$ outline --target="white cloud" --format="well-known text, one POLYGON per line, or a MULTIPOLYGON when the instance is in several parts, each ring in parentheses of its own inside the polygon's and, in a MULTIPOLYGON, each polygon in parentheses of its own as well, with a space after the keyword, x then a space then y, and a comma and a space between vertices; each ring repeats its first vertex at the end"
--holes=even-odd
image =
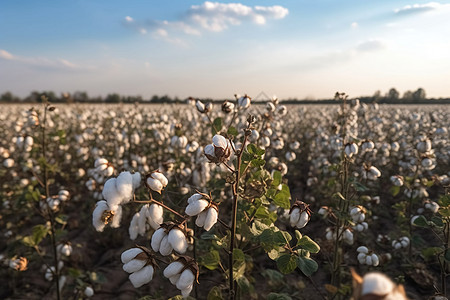
POLYGON ((401 8, 395 9, 394 12, 399 15, 413 14, 426 12, 431 11, 439 10, 444 8, 446 7, 450 7, 450 4, 443 4, 436 2, 428 2, 430 3, 420 4, 407 5, 401 8))
POLYGON ((125 21, 130 23, 135 21, 134 20, 131 16, 130 18, 130 16, 126 16, 125 19, 125 21))
POLYGON ((368 40, 363 42, 362 42, 355 47, 356 51, 361 52, 369 52, 381 50, 385 48, 385 44, 382 41, 378 40, 368 40))
POLYGON ((354 29, 358 28, 359 26, 360 25, 356 22, 352 22, 354 23, 351 23, 351 28, 354 29))
POLYGON ((8 60, 13 60, 14 58, 14 56, 10 53, 5 50, 1 49, 0 50, 0 58, 8 60))
POLYGON ((203 31, 212 32, 221 32, 233 26, 238 26, 248 22, 258 25, 264 25, 270 20, 277 20, 285 18, 289 13, 288 9, 278 5, 270 6, 256 6, 252 7, 239 3, 223 3, 207 1, 199 5, 193 5, 186 11, 180 15, 179 19, 172 21, 166 21, 150 20, 143 22, 136 21, 130 17, 126 17, 126 25, 134 28, 138 30, 145 28, 151 29, 158 38, 162 38, 161 29, 168 34, 163 34, 166 38, 173 33, 181 32, 188 35, 201 35, 203 31))

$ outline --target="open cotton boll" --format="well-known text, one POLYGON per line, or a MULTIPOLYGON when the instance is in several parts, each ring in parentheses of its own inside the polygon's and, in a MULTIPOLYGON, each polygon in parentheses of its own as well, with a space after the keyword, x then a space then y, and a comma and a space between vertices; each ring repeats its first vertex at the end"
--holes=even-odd
POLYGON ((303 211, 300 215, 299 221, 297 222, 296 227, 300 229, 304 227, 305 227, 309 220, 309 216, 307 212, 305 211, 303 211))
POLYGON ((155 179, 159 180, 163 186, 164 187, 166 187, 168 183, 168 179, 163 174, 158 172, 155 172, 151 174, 151 178, 152 177, 155 179))
POLYGON ((390 279, 384 275, 380 273, 369 273, 364 276, 363 279, 362 289, 361 294, 362 296, 370 294, 380 295, 385 295, 391 292, 395 287, 394 283, 390 279))
POLYGON ((157 192, 160 193, 160 192, 163 188, 163 184, 158 180, 150 177, 148 178, 147 179, 147 184, 152 190, 157 192))
POLYGON ((182 274, 176 274, 176 275, 169 277, 169 282, 170 280, 171 284, 176 285, 176 284, 179 279, 181 275, 182 274))
POLYGON ((146 229, 147 217, 149 205, 147 204, 143 206, 139 212, 138 227, 138 234, 142 236, 145 235, 146 229))
POLYGON ((207 211, 204 211, 199 214, 198 214, 197 218, 195 222, 198 227, 202 227, 204 226, 207 215, 207 211))
POLYGON ((113 228, 117 228, 121 226, 120 225, 122 214, 122 208, 119 204, 115 210, 115 214, 111 223, 111 227, 113 228))
POLYGON ((207 231, 209 231, 216 222, 217 222, 218 214, 217 210, 213 207, 212 207, 208 209, 205 221, 204 222, 204 229, 207 231))
POLYGON ((164 228, 158 228, 153 234, 151 238, 151 246, 153 250, 153 251, 158 252, 160 248, 162 240, 166 235, 165 230, 164 228))
POLYGON ((175 228, 171 230, 170 231, 168 235, 168 240, 173 249, 179 253, 182 254, 186 252, 188 244, 186 238, 185 234, 179 229, 175 228))
POLYGON ((187 298, 191 292, 193 288, 193 284, 192 284, 186 288, 181 290, 181 295, 182 293, 183 298, 187 298))
POLYGON ((147 265, 141 269, 129 275, 129 279, 135 288, 138 288, 145 284, 149 283, 152 279, 154 273, 154 269, 152 265, 147 265))
POLYGON ((132 174, 132 182, 133 190, 135 190, 140 186, 141 180, 141 175, 138 171, 137 173, 132 174))
POLYGON ((184 264, 178 261, 175 261, 171 263, 164 269, 163 274, 166 278, 170 278, 180 273, 183 268, 184 268, 184 264))
POLYGON ((132 248, 125 251, 121 254, 121 260, 123 264, 125 264, 129 262, 133 259, 139 254, 143 252, 143 250, 139 248, 132 248))
POLYGON ((196 200, 198 201, 194 201, 189 204, 188 205, 185 210, 185 213, 190 216, 194 216, 198 214, 204 210, 209 204, 209 202, 205 200, 196 200))
POLYGON ((109 209, 107 202, 103 200, 96 202, 96 206, 93 212, 93 216, 92 219, 93 225, 97 231, 101 232, 103 231, 106 224, 103 222, 102 218, 103 212, 109 209))
POLYGON ((147 221, 153 229, 157 230, 163 222, 163 207, 157 204, 151 204, 146 213, 147 221))
POLYGON ((102 192, 103 197, 105 198, 109 206, 112 210, 115 210, 118 205, 122 202, 122 198, 123 198, 116 188, 116 178, 109 178, 105 183, 102 192))
POLYGON ((187 269, 182 272, 178 281, 177 282, 176 287, 181 290, 185 289, 191 285, 192 285, 195 278, 195 277, 191 270, 189 269, 187 269))
POLYGON ((123 265, 123 270, 129 273, 132 273, 137 271, 141 269, 145 266, 146 262, 145 260, 137 259, 133 259, 127 263, 123 265))
POLYGON ((290 223, 293 228, 299 221, 300 217, 300 210, 298 208, 294 208, 291 213, 290 216, 290 223))
POLYGON ((161 241, 161 243, 159 251, 161 254, 161 255, 165 256, 170 255, 173 249, 172 245, 169 242, 168 237, 166 234, 161 241))
POLYGON ((119 193, 122 197, 123 198, 122 202, 127 202, 132 199, 133 191, 133 180, 132 176, 130 172, 121 172, 117 178, 116 181, 116 188, 119 193))
POLYGON ((191 197, 187 198, 189 199, 187 200, 188 204, 192 204, 191 203, 199 200, 203 198, 203 195, 196 193, 197 194, 193 194, 191 197))
POLYGON ((129 230, 130 239, 133 240, 137 239, 139 228, 138 221, 139 223, 140 214, 138 211, 133 217, 130 223, 129 230))

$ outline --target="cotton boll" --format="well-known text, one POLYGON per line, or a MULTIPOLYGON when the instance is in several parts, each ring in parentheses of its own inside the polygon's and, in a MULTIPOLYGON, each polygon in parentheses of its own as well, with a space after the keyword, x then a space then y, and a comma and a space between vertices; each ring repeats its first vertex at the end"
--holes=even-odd
POLYGON ((181 290, 181 295, 182 293, 183 298, 187 298, 191 292, 193 288, 193 284, 192 284, 186 288, 181 290))
POLYGON ((137 173, 132 174, 132 184, 133 190, 135 190, 140 186, 141 180, 141 175, 138 171, 137 173))
POLYGON ((218 212, 214 207, 210 207, 206 213, 206 217, 204 223, 204 229, 207 231, 209 231, 215 223, 217 223, 218 216, 218 212))
POLYGON ((147 215, 147 221, 153 229, 157 230, 163 222, 163 207, 157 204, 151 204, 147 211, 146 217, 147 215))
POLYGON ((129 279, 135 288, 138 288, 145 284, 149 283, 152 279, 154 273, 154 269, 152 265, 147 265, 141 269, 129 275, 129 279))
POLYGON ((146 261, 145 260, 137 259, 133 259, 127 263, 123 265, 123 270, 129 273, 132 273, 137 271, 143 268, 146 263, 146 261))
POLYGON ((108 204, 113 210, 120 204, 122 200, 121 196, 117 190, 116 185, 116 178, 109 178, 105 183, 102 192, 103 197, 105 198, 108 204))
POLYGON ((168 235, 168 240, 173 249, 179 253, 182 254, 186 252, 188 244, 186 238, 185 234, 179 229, 175 228, 171 230, 170 231, 168 235))
POLYGON ((374 266, 378 266, 379 264, 379 259, 377 255, 376 254, 372 254, 371 259, 372 257, 372 265, 374 266))
POLYGON ((169 242, 168 237, 166 234, 161 241, 161 246, 160 244, 159 252, 164 256, 170 255, 173 249, 173 248, 169 242))
POLYGON ((166 236, 165 229, 163 228, 158 228, 153 234, 151 240, 151 246, 153 250, 153 251, 158 252, 160 248, 162 239, 166 236))
POLYGON ((147 204, 143 206, 139 212, 138 227, 138 234, 142 236, 145 235, 146 229, 147 217, 149 205, 147 204))
POLYGON ((129 201, 132 197, 133 191, 133 178, 130 172, 121 172, 117 178, 116 181, 116 188, 119 193, 122 197, 124 202, 125 202, 129 201))
POLYGON ((117 228, 121 226, 120 225, 122 214, 122 208, 119 204, 114 212, 115 212, 114 218, 113 219, 111 223, 111 227, 113 228, 117 228))
POLYGON ((125 251, 121 254, 121 260, 123 264, 125 264, 129 262, 134 259, 137 255, 143 252, 143 250, 139 248, 132 248, 125 251))
POLYGON ((357 248, 357 252, 367 254, 368 252, 368 248, 364 246, 361 246, 357 248))
POLYGON ((299 208, 294 208, 291 213, 290 216, 290 225, 293 227, 299 222, 301 213, 299 208))
POLYGON ((140 214, 138 211, 133 217, 130 223, 129 230, 130 239, 133 240, 134 240, 137 238, 139 229, 139 225, 138 225, 140 214))
POLYGON ((158 180, 150 177, 148 178, 147 179, 147 184, 150 188, 152 190, 156 192, 160 193, 163 188, 163 184, 158 180))
POLYGON ((198 227, 202 227, 204 226, 207 215, 207 213, 208 212, 204 211, 197 215, 197 217, 196 222, 195 222, 198 227))
POLYGON ((162 173, 158 172, 154 172, 151 174, 151 178, 152 177, 155 179, 159 180, 163 186, 164 187, 166 187, 168 183, 168 180, 162 173))
POLYGON ((109 209, 107 202, 103 200, 96 202, 96 206, 93 212, 93 216, 92 221, 93 219, 93 225, 97 231, 101 232, 103 231, 106 224, 103 222, 102 217, 103 213, 107 210, 109 209))
POLYGON ((295 226, 300 229, 304 227, 305 227, 309 220, 309 216, 307 212, 305 211, 303 211, 300 215, 300 216, 299 220, 295 226))
POLYGON ((94 295, 94 291, 92 287, 88 286, 87 286, 84 291, 84 295, 89 298, 93 296, 94 295))
POLYGON ((366 256, 366 262, 364 262, 368 265, 372 265, 372 257, 370 256, 366 256))
POLYGON ((169 277, 169 282, 170 280, 171 284, 176 285, 176 284, 179 279, 181 275, 182 274, 176 274, 176 275, 169 277))
POLYGON ((183 268, 184 268, 184 264, 178 261, 173 261, 175 262, 170 263, 163 272, 163 275, 167 278, 173 277, 174 276, 180 273, 183 268))
POLYGON ((195 194, 194 194, 190 197, 188 199, 187 201, 189 205, 190 204, 203 198, 203 195, 197 193, 195 194))
POLYGON ((198 215, 201 212, 209 205, 209 202, 205 200, 197 200, 199 201, 194 201, 192 202, 186 207, 185 212, 187 215, 192 216, 198 215))
POLYGON ((195 278, 195 277, 191 270, 189 269, 187 269, 182 272, 180 277, 178 281, 177 282, 176 287, 181 290, 188 288, 191 284, 192 285, 195 278))

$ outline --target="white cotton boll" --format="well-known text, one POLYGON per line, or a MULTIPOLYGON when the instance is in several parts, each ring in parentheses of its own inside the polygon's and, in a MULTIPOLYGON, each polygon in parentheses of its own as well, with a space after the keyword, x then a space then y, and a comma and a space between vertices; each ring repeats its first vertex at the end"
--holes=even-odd
POLYGON ((69 199, 70 193, 66 190, 61 190, 60 192, 59 190, 58 196, 59 194, 59 199, 62 201, 67 201, 69 199))
POLYGON ((63 288, 66 282, 66 278, 67 280, 66 276, 63 275, 59 277, 59 290, 60 292, 63 288))
POLYGON ((201 212, 198 216, 197 214, 197 218, 195 222, 198 227, 202 227, 204 226, 207 215, 207 211, 205 211, 201 212))
POLYGON ((299 221, 300 217, 300 209, 296 207, 296 208, 293 209, 290 215, 290 224, 293 228, 299 221))
POLYGON ((364 246, 361 246, 357 248, 357 252, 363 253, 367 254, 368 252, 368 248, 364 246))
POLYGON ((168 235, 168 240, 173 249, 179 253, 182 254, 186 252, 188 244, 187 241, 185 234, 179 229, 175 228, 171 230, 170 231, 168 235))
POLYGON ((205 209, 209 204, 209 202, 205 200, 200 200, 192 202, 186 207, 185 212, 186 214, 190 216, 194 216, 197 215, 205 209))
POLYGON ((402 246, 402 244, 398 242, 394 242, 396 243, 393 243, 393 247, 397 250, 401 248, 402 246))
POLYGON ((151 238, 151 246, 153 250, 153 251, 158 252, 160 248, 162 240, 166 235, 164 228, 158 228, 153 234, 151 238))
POLYGON ((286 151, 285 157, 287 161, 292 161, 296 159, 296 154, 293 152, 288 151, 287 153, 286 151))
POLYGON ((150 177, 148 178, 147 179, 147 184, 150 188, 152 190, 156 192, 160 193, 163 188, 163 184, 158 180, 150 177))
POLYGON ((168 183, 168 179, 163 174, 158 172, 155 172, 151 174, 151 178, 152 176, 153 178, 158 180, 162 183, 163 187, 166 187, 168 183))
POLYGON ((190 297, 189 296, 193 288, 193 284, 192 284, 186 288, 181 290, 181 293, 183 297, 184 298, 190 297))
POLYGON ((147 221, 154 230, 157 230, 163 222, 163 207, 157 204, 151 204, 147 211, 147 221))
POLYGON ((108 177, 112 176, 114 173, 114 168, 113 166, 109 166, 102 172, 103 176, 108 177))
POLYGON ((164 256, 170 255, 173 249, 173 248, 169 242, 168 237, 166 234, 161 241, 161 246, 160 244, 159 252, 164 256))
POLYGON ((102 192, 103 197, 105 198, 109 206, 113 209, 120 204, 122 200, 121 196, 117 190, 116 185, 116 178, 109 178, 105 183, 102 192))
POLYGON ((154 269, 152 265, 147 265, 140 270, 129 275, 129 279, 135 288, 138 288, 145 284, 149 283, 152 279, 154 273, 154 269))
POLYGON ((166 278, 169 278, 174 276, 180 273, 183 268, 184 268, 184 264, 178 261, 175 261, 171 263, 164 269, 163 274, 166 278))
POLYGON ((67 244, 63 244, 61 248, 60 253, 66 256, 70 256, 72 252, 73 249, 71 245, 67 244))
POLYGON ((346 229, 343 233, 343 238, 347 243, 351 245, 352 243, 353 245, 353 233, 348 229, 346 229))
POLYGON ((137 271, 141 269, 145 266, 146 262, 145 260, 135 259, 133 259, 127 263, 123 265, 123 270, 129 273, 132 273, 137 271))
POLYGON ((364 253, 359 253, 357 257, 358 261, 362 264, 364 264, 366 259, 366 256, 368 256, 364 253))
POLYGON ((393 290, 395 287, 391 280, 384 275, 380 273, 367 273, 363 278, 363 282, 362 286, 361 295, 362 296, 370 294, 379 295, 385 295, 389 292, 393 290))
POLYGON ((13 167, 14 164, 14 160, 11 158, 6 158, 8 159, 4 160, 3 165, 5 168, 9 168, 13 167))
POLYGON ((108 161, 106 159, 102 158, 97 158, 99 159, 96 159, 94 163, 94 167, 97 168, 100 166, 108 164, 108 161))
POLYGON ((309 220, 309 216, 307 212, 305 211, 303 211, 300 216, 298 223, 297 222, 296 227, 300 229, 304 227, 305 227, 309 220))
POLYGON ((117 228, 121 226, 120 225, 122 214, 122 208, 119 204, 115 210, 114 212, 115 214, 111 223, 111 227, 113 228, 117 228))
POLYGON ((94 295, 94 291, 92 287, 88 286, 87 286, 84 291, 84 295, 89 298, 93 296, 94 295))
POLYGON ((176 274, 176 275, 169 277, 169 282, 170 280, 171 284, 176 285, 176 284, 179 279, 181 274, 176 274))
POLYGON ((125 264, 129 262, 134 259, 137 255, 143 252, 143 250, 139 248, 132 248, 125 251, 121 254, 121 260, 123 264, 125 264))
POLYGON ((189 197, 187 201, 189 205, 190 203, 191 205, 191 203, 199 200, 203 198, 204 197, 200 194, 196 193, 197 194, 194 194, 190 197, 189 197))
POLYGON ((104 229, 105 225, 103 221, 102 220, 102 216, 104 212, 105 211, 109 209, 107 202, 103 200, 96 202, 96 206, 93 212, 93 216, 92 221, 93 221, 93 225, 97 231, 102 232, 104 229))
POLYGON ((195 276, 194 275, 190 269, 187 269, 182 272, 180 277, 178 281, 177 282, 176 287, 181 290, 185 289, 191 285, 192 285, 194 280, 195 280, 195 276))
POLYGON ((146 230, 147 217, 149 205, 147 204, 143 206, 139 212, 138 225, 138 234, 144 237, 146 230))
POLYGON ((116 181, 116 188, 119 193, 123 198, 123 201, 128 201, 132 198, 133 190, 133 180, 132 176, 130 172, 121 172, 117 178, 116 181))
POLYGON ((372 254, 371 256, 372 260, 372 265, 374 266, 378 266, 379 264, 379 259, 377 255, 376 254, 372 254))
POLYGON ((370 265, 372 265, 372 257, 370 256, 366 256, 366 259, 365 264, 370 265))
POLYGON ((138 171, 137 173, 132 174, 132 184, 133 190, 135 190, 140 186, 141 180, 141 175, 138 171))
POLYGON ((133 240, 134 240, 137 238, 139 229, 139 225, 138 225, 140 214, 138 211, 133 217, 130 223, 129 230, 130 239, 133 240))
POLYGON ((208 232, 217 221, 218 217, 218 211, 214 208, 212 207, 208 209, 208 210, 206 213, 206 218, 204 222, 204 229, 208 232))

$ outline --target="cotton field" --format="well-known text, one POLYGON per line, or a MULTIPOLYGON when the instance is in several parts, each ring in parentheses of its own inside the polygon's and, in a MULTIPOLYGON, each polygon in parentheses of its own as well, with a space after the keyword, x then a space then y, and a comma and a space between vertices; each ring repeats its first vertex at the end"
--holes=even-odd
POLYGON ((365 104, 338 93, 335 105, 284 105, 275 99, 266 103, 255 103, 246 95, 224 103, 190 100, 185 105, 113 105, 85 104, 56 105, 45 102, 38 104, 2 105, 0 115, 0 225, 1 299, 291 299, 362 299, 367 295, 389 295, 395 299, 424 299, 449 295, 450 253, 450 107, 443 105, 406 106, 365 104))

